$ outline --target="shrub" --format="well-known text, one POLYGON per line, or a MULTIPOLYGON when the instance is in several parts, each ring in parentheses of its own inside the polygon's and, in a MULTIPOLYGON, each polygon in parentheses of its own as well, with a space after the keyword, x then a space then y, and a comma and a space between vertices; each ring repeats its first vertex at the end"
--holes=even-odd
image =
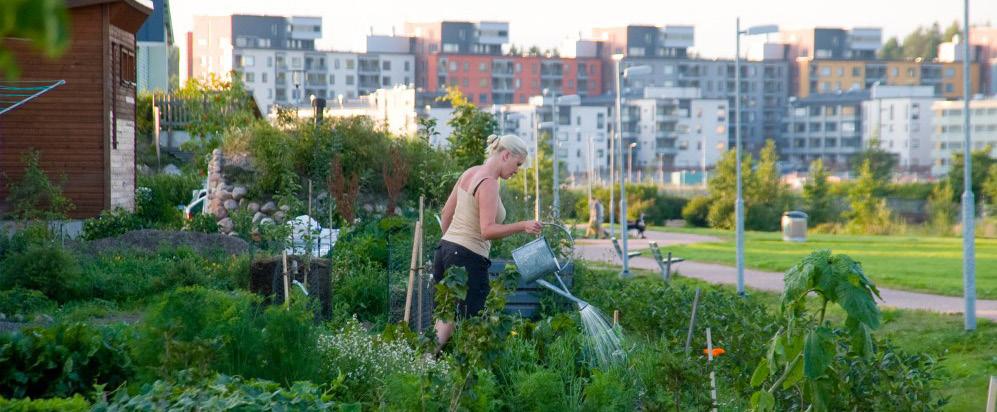
POLYGON ((682 217, 690 226, 699 227, 706 227, 708 224, 707 218, 711 202, 709 197, 703 196, 698 196, 691 199, 682 209, 682 217))
POLYGON ((93 240, 117 236, 135 230, 139 230, 146 227, 142 220, 136 214, 121 208, 117 208, 113 210, 105 210, 96 218, 91 218, 84 221, 82 233, 80 237, 85 240, 93 240))
POLYGON ((208 379, 197 379, 195 374, 183 373, 177 381, 167 381, 161 380, 144 386, 133 396, 124 388, 116 391, 95 404, 93 411, 108 412, 144 410, 226 410, 231 409, 253 411, 336 411, 350 408, 339 409, 322 387, 309 382, 297 382, 287 387, 271 381, 245 378, 220 374, 208 379))
POLYGON ((321 359, 322 373, 327 380, 332 380, 339 376, 343 377, 343 385, 359 399, 375 399, 386 378, 392 376, 403 375, 423 377, 429 375, 447 376, 449 369, 447 363, 425 358, 405 340, 395 339, 368 334, 355 317, 346 322, 344 326, 333 333, 322 334, 318 341, 318 352, 321 359))
POLYGON ((157 174, 149 176, 140 175, 137 182, 136 199, 136 214, 147 226, 160 228, 177 229, 183 225, 183 216, 177 205, 183 205, 191 200, 191 193, 203 185, 203 179, 193 174, 174 175, 164 174, 157 174))
POLYGON ((592 380, 584 390, 584 400, 583 409, 587 411, 629 411, 634 410, 637 398, 636 388, 631 383, 623 370, 614 368, 607 371, 595 370, 592 376, 592 380))
POLYGON ((74 209, 74 204, 62 193, 62 185, 51 182, 46 174, 39 165, 41 152, 34 149, 30 149, 22 154, 22 162, 25 166, 24 172, 20 179, 8 183, 8 195, 6 200, 10 208, 10 215, 17 219, 31 220, 40 219, 55 219, 65 217, 67 213, 74 209))
POLYGON ((56 235, 45 222, 29 222, 21 228, 8 236, 5 229, 0 225, 0 261, 12 254, 21 253, 25 251, 31 246, 52 246, 56 239, 56 235))
POLYGON ((513 383, 513 390, 515 402, 519 410, 528 411, 564 411, 568 410, 564 404, 557 401, 563 399, 564 386, 560 376, 552 370, 541 368, 532 372, 523 372, 518 374, 513 383))
POLYGON ((9 334, 0 334, 0 390, 0 395, 11 398, 34 397, 63 397, 90 391, 95 383, 117 388, 133 375, 131 359, 126 348, 128 340, 128 328, 98 328, 82 323, 60 324, 46 328, 29 328, 9 334))
POLYGON ((178 289, 167 294, 151 306, 139 331, 139 338, 135 346, 136 358, 142 366, 162 377, 168 377, 172 372, 192 368, 205 373, 216 371, 252 375, 244 372, 254 372, 260 365, 256 362, 263 347, 255 321, 257 316, 255 307, 260 298, 244 293, 230 293, 196 287, 178 289))
POLYGON ((27 248, 24 252, 13 254, 4 259, 0 268, 0 282, 3 288, 13 288, 18 287, 37 290, 43 292, 49 298, 58 302, 64 302, 76 296, 80 286, 80 270, 74 257, 68 252, 60 247, 35 245, 27 248))
POLYGON ((202 213, 198 213, 193 215, 191 219, 184 221, 183 226, 183 230, 194 232, 209 233, 217 233, 219 229, 217 220, 214 216, 202 213))
POLYGON ((71 398, 31 399, 16 399, 10 400, 0 397, 0 410, 11 412, 47 412, 51 411, 72 412, 86 412, 90 410, 90 403, 79 395, 75 395, 71 398))
POLYGON ((10 317, 17 316, 27 317, 38 312, 47 311, 54 309, 56 305, 41 292, 36 290, 25 289, 17 287, 10 290, 0 291, 0 313, 4 314, 10 317))

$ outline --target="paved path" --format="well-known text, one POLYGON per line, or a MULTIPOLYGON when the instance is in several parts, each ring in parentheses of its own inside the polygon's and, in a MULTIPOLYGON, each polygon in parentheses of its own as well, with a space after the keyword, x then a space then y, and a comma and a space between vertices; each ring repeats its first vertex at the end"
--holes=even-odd
MULTIPOLYGON (((884 301, 878 303, 882 306, 906 309, 919 309, 945 313, 963 313, 964 303, 961 297, 944 296, 882 288, 878 288, 884 301)), ((673 269, 679 271, 683 276, 696 278, 717 284, 736 284, 736 267, 692 261, 687 261, 673 265, 673 269)), ((581 239, 577 241, 576 250, 580 259, 621 265, 608 240, 581 239)), ((768 291, 781 292, 783 288, 783 273, 745 269, 745 285, 750 288, 768 291)), ((648 240, 654 240, 663 248, 669 245, 718 241, 722 239, 709 236, 647 231, 648 240)), ((976 301, 977 316, 997 321, 997 300, 981 300, 976 301)), ((642 257, 630 258, 630 265, 634 268, 659 271, 657 264, 651 257, 642 257)), ((629 239, 628 248, 632 250, 639 250, 648 248, 647 240, 629 239)))

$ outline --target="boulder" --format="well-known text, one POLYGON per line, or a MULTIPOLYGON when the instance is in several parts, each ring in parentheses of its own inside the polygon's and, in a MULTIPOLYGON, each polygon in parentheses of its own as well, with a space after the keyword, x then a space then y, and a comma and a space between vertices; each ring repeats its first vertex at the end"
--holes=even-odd
POLYGON ((229 199, 224 201, 224 206, 226 210, 231 211, 237 209, 239 205, 237 201, 233 199, 229 199))
POLYGON ((234 228, 234 222, 229 218, 224 218, 217 223, 221 232, 226 234, 232 232, 234 228))
POLYGON ((278 208, 282 211, 286 214, 286 213, 290 211, 290 207, 287 205, 282 205, 278 208))
POLYGON ((240 200, 244 198, 248 192, 247 188, 243 186, 236 186, 232 189, 232 193, 233 197, 237 200, 240 200))
POLYGON ((260 211, 266 214, 270 214, 276 211, 277 209, 276 204, 272 201, 270 201, 266 203, 261 207, 260 211))
POLYGON ((268 217, 263 217, 259 223, 261 226, 265 224, 269 224, 271 225, 275 224, 274 220, 273 219, 268 217))
POLYGON ((281 211, 276 211, 272 216, 273 220, 278 223, 283 223, 285 218, 285 212, 281 211))
POLYGON ((256 212, 253 217, 253 221, 252 219, 253 224, 257 224, 261 222, 262 219, 266 218, 265 214, 261 212, 256 212))
POLYGON ((247 209, 252 213, 256 213, 260 211, 260 204, 257 202, 249 202, 247 206, 247 209))

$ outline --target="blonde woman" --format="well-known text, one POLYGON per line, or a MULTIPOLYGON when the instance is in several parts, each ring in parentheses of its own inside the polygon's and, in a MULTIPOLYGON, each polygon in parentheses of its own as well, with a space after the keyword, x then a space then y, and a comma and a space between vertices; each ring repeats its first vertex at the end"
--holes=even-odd
MULTIPOLYGON (((458 314, 464 317, 475 316, 482 310, 489 291, 488 267, 492 264, 489 259, 490 241, 519 233, 539 234, 542 226, 539 221, 523 221, 507 224, 503 223, 506 212, 499 195, 499 179, 508 179, 515 175, 528 156, 527 145, 516 135, 493 136, 488 137, 487 158, 482 165, 474 166, 465 171, 458 180, 444 206, 441 219, 443 236, 435 252, 433 275, 436 282, 442 281, 448 267, 457 266, 464 267, 468 274, 468 287, 466 299, 458 303, 458 314)), ((438 343, 437 352, 448 342, 454 330, 454 323, 438 320, 435 326, 438 343)))

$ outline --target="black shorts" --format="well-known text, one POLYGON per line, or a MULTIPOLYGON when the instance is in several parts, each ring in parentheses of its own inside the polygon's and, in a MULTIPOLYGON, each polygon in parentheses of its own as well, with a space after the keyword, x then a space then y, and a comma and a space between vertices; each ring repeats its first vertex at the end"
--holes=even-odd
POLYGON ((477 315, 482 311, 487 296, 490 290, 488 270, 492 262, 487 258, 476 253, 458 244, 444 240, 440 240, 435 252, 433 264, 433 277, 435 282, 440 282, 444 278, 447 269, 453 266, 464 267, 468 275, 468 285, 466 299, 458 302, 457 308, 459 316, 464 318, 477 315))

